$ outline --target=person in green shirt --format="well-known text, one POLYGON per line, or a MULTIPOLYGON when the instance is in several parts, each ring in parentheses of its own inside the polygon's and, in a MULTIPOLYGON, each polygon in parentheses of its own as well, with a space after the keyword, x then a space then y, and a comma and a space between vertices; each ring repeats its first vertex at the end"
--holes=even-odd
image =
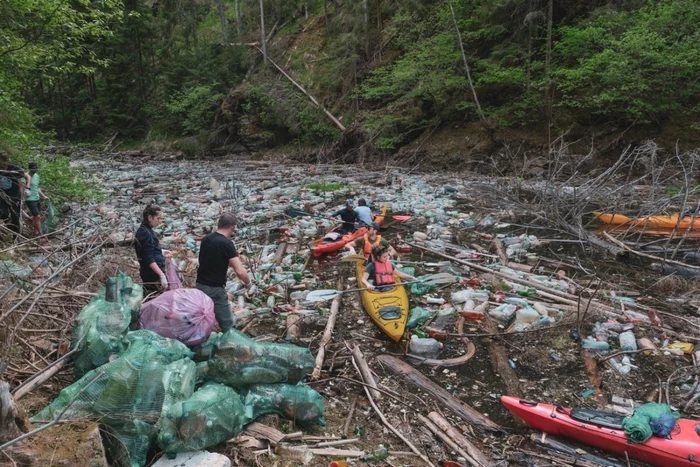
POLYGON ((357 247, 357 251, 364 253, 365 258, 370 259, 372 247, 380 246, 384 247, 392 258, 396 256, 396 252, 387 240, 378 235, 379 226, 375 223, 367 224, 368 231, 364 236, 357 239, 352 243, 346 244, 345 249, 350 250, 351 254, 355 254, 357 247))
POLYGON ((42 236, 42 224, 41 205, 40 200, 48 199, 39 187, 40 181, 40 176, 38 172, 38 166, 34 161, 28 163, 30 177, 31 177, 29 186, 25 188, 25 203, 32 216, 32 224, 35 237, 36 236, 42 236))

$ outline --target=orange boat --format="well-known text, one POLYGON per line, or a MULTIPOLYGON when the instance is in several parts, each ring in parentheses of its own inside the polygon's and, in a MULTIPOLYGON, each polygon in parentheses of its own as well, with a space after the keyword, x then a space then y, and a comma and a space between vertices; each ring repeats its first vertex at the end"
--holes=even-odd
MULTIPOLYGON (((311 250, 313 256, 318 257, 324 254, 342 249, 347 244, 356 239, 361 237, 367 233, 367 227, 363 226, 353 232, 345 235, 337 239, 329 241, 325 238, 329 233, 338 231, 340 227, 337 227, 328 232, 323 238, 312 241, 311 250)), ((381 214, 374 218, 374 222, 380 225, 383 221, 386 214, 387 208, 385 207, 380 208, 381 214)))
POLYGON ((637 227, 647 227, 655 229, 670 229, 685 230, 689 228, 693 230, 700 229, 700 217, 686 216, 682 217, 678 214, 668 215, 660 215, 632 218, 622 214, 614 213, 605 213, 596 211, 592 213, 603 223, 613 225, 621 225, 637 227))

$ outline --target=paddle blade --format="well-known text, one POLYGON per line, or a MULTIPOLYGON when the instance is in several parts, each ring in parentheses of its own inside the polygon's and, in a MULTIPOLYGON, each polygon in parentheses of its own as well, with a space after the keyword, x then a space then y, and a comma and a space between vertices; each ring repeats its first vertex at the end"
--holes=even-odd
POLYGON ((401 222, 403 221, 407 221, 413 218, 411 217, 413 216, 405 215, 392 215, 392 218, 396 220, 401 222))
POLYGON ((332 289, 322 289, 318 290, 311 291, 307 296, 305 300, 313 302, 320 302, 330 300, 334 298, 339 295, 339 291, 332 289))
POLYGON ((431 285, 437 285, 450 284, 458 282, 460 280, 457 276, 447 273, 438 273, 423 277, 421 281, 423 283, 431 285))
POLYGON ((353 262, 364 261, 367 259, 363 256, 365 255, 357 254, 351 254, 346 256, 341 259, 341 262, 353 262))

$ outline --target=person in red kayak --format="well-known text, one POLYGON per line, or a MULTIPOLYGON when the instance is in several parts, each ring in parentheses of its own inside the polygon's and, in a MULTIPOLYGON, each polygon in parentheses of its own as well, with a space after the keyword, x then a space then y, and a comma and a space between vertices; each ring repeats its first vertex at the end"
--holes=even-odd
POLYGON ((363 274, 362 283, 367 288, 372 291, 385 291, 391 289, 395 283, 394 273, 401 279, 413 281, 418 280, 413 276, 409 275, 395 269, 389 258, 389 253, 385 247, 381 246, 377 246, 372 249, 372 261, 369 262, 363 274))
POLYGON ((345 204, 345 207, 337 211, 330 216, 329 218, 340 217, 343 222, 339 230, 341 230, 345 233, 351 233, 355 231, 356 227, 355 225, 358 221, 357 213, 354 210, 354 202, 352 199, 348 199, 345 204))
POLYGON ((387 240, 378 234, 379 226, 375 222, 367 225, 368 232, 364 236, 357 239, 352 243, 345 244, 345 249, 349 250, 354 255, 358 250, 364 253, 365 258, 369 259, 371 255, 371 252, 374 247, 381 246, 385 248, 388 252, 390 257, 396 257, 397 253, 387 240))

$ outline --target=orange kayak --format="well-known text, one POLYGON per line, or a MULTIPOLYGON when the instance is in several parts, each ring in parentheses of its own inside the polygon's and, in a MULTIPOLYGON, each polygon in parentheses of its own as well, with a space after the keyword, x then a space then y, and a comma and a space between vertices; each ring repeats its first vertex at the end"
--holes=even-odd
MULTIPOLYGON (((318 257, 324 254, 339 250, 352 241, 363 236, 367 232, 367 228, 363 226, 351 233, 347 234, 332 242, 324 242, 324 238, 314 240, 311 245, 311 250, 314 257, 318 257)), ((380 225, 383 221, 386 214, 387 208, 385 207, 380 208, 381 214, 375 217, 374 222, 380 225)), ((331 232, 335 230, 334 228, 331 232)))
POLYGON ((592 213, 603 223, 613 225, 621 225, 637 227, 647 227, 657 229, 679 229, 684 230, 689 228, 694 229, 700 229, 700 216, 694 219, 690 216, 681 217, 679 214, 667 215, 660 215, 632 218, 622 214, 614 213, 605 213, 596 211, 592 213))

